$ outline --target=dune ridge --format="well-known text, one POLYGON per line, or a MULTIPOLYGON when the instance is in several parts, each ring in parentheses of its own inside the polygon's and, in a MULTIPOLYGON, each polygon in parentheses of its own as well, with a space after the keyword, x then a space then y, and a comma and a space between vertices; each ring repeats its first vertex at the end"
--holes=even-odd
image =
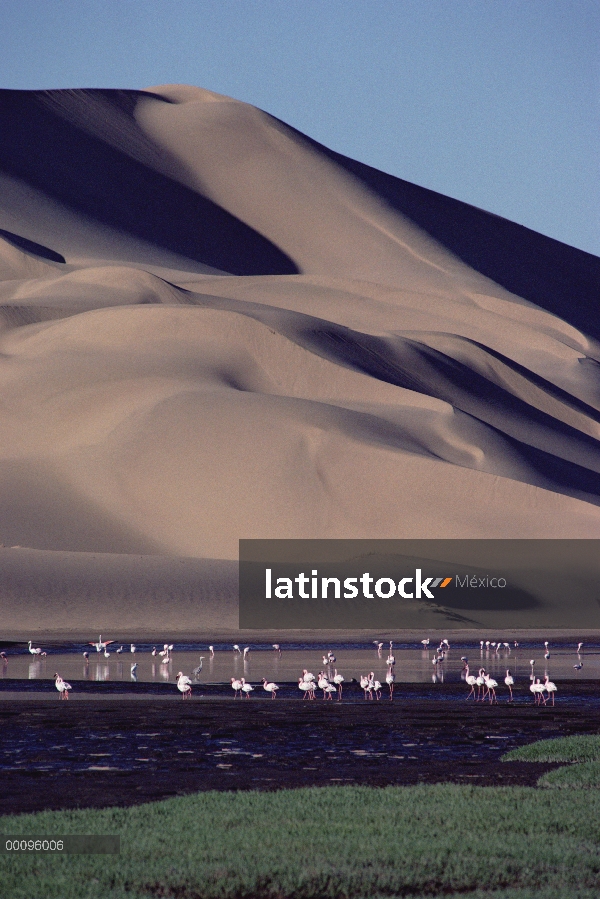
MULTIPOLYGON (((211 595, 235 601, 236 583, 219 565, 236 560, 239 537, 445 537, 600 538, 600 329, 600 260, 503 219, 344 158, 255 107, 196 87, 168 85, 141 90, 0 91, 0 396, 0 543, 43 553, 53 587, 26 574, 34 556, 20 549, 21 588, 48 624, 51 594, 67 575, 49 562, 53 553, 98 557, 194 559, 221 572, 223 589, 211 586, 211 595)), ((109 590, 111 620, 132 623, 118 601, 119 593, 90 571, 90 596, 109 590)), ((167 627, 177 602, 148 605, 158 625, 167 627)), ((14 578, 0 565, 0 597, 14 597, 14 578)), ((147 594, 165 596, 162 573, 147 594)), ((196 627, 216 618, 206 605, 196 627)), ((11 598, 11 627, 18 612, 11 598)))

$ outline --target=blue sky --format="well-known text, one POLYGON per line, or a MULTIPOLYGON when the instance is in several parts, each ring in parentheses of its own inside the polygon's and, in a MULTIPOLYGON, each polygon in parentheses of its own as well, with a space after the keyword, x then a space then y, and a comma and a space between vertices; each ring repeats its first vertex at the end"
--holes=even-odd
POLYGON ((102 0, 7 0, 0 9, 0 88, 146 87, 166 83, 195 84, 257 105, 334 149, 390 173, 486 209, 600 256, 600 4, 595 0, 102 0))

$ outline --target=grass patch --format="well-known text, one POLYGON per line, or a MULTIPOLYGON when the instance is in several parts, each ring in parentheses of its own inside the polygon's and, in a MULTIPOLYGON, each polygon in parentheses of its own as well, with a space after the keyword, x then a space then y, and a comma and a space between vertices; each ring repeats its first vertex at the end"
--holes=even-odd
POLYGON ((315 788, 275 792, 203 793, 130 808, 52 812, 2 818, 2 833, 58 836, 69 833, 115 833, 121 836, 121 856, 0 856, 0 894, 15 899, 136 899, 158 897, 181 899, 251 899, 310 899, 412 896, 478 898, 493 890, 495 899, 597 897, 600 891, 600 792, 537 790, 533 788, 488 788, 440 784, 377 789, 365 787, 315 788))
POLYGON ((545 787, 583 789, 600 789, 600 762, 586 762, 568 765, 546 773, 538 781, 538 786, 545 787))
POLYGON ((576 735, 560 738, 540 741, 520 747, 505 754, 501 757, 501 761, 561 762, 569 763, 582 762, 600 762, 600 735, 576 735))

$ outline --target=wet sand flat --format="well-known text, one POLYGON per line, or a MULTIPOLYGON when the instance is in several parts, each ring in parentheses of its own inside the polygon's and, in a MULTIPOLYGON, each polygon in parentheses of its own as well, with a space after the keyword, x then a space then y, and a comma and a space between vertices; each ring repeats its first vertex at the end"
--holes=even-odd
POLYGON ((402 696, 393 701, 329 703, 260 699, 175 702, 149 697, 139 704, 117 698, 74 703, 4 700, 0 705, 2 731, 11 735, 12 744, 3 743, 0 776, 4 814, 55 808, 126 806, 192 792, 208 790, 263 790, 353 783, 378 786, 450 781, 478 785, 534 785, 541 774, 553 765, 499 762, 501 753, 534 740, 578 733, 597 733, 600 727, 600 706, 594 702, 595 684, 579 684, 572 689, 563 685, 557 706, 538 708, 531 702, 493 705, 455 700, 441 701, 417 699, 420 688, 404 686, 402 696))

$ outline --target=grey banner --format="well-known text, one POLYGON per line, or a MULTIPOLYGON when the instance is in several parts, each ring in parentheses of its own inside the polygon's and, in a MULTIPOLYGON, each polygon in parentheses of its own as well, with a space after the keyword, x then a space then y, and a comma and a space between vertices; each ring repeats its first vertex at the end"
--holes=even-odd
POLYGON ((439 627, 448 628, 600 628, 600 540, 239 540, 240 603, 239 624, 241 629, 382 629, 439 627))
POLYGON ((96 834, 78 835, 71 834, 55 836, 22 834, 18 835, 0 835, 0 854, 24 855, 30 853, 54 855, 63 854, 120 854, 120 835, 100 835, 96 834))

